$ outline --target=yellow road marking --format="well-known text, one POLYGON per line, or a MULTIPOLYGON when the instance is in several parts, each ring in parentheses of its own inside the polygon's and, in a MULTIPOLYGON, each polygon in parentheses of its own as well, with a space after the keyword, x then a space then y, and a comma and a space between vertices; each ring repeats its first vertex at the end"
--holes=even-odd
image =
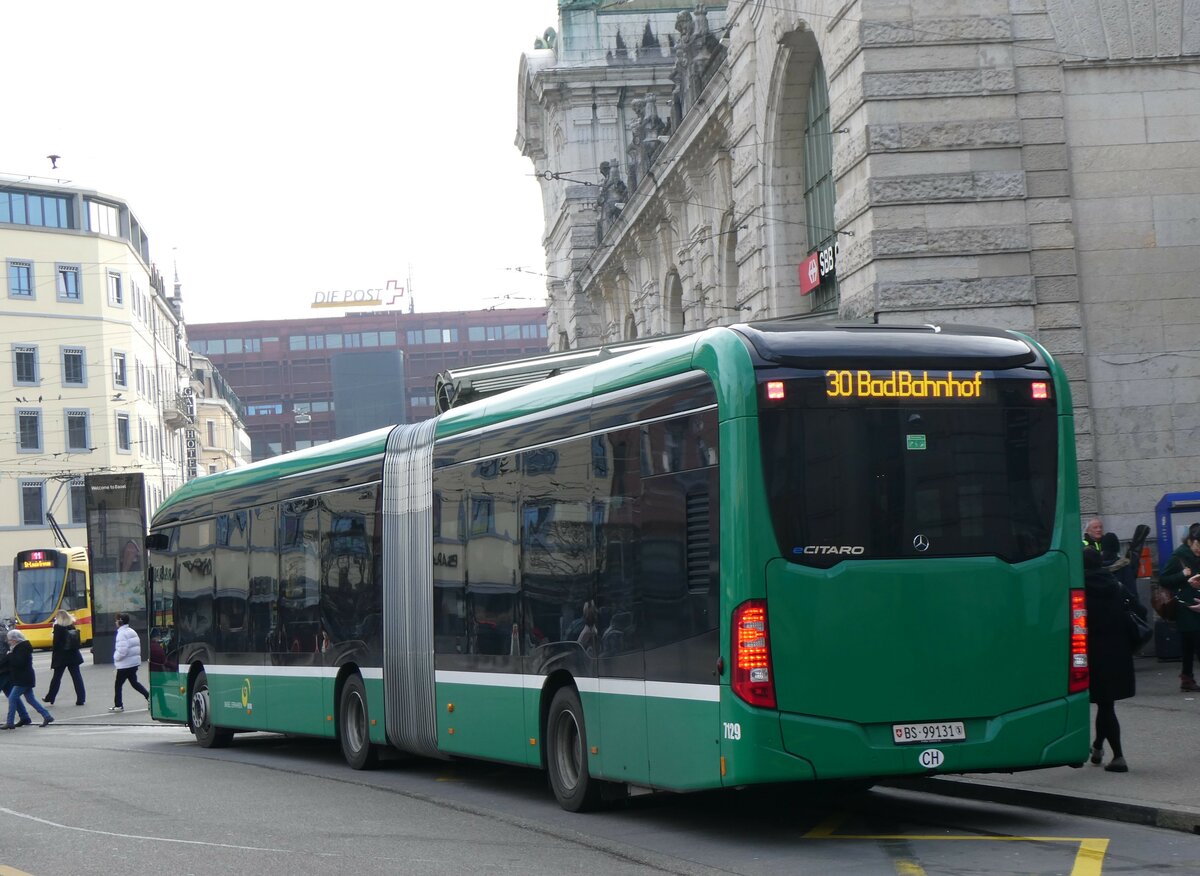
MULTIPOLYGON (((991 836, 969 835, 907 835, 903 834, 885 835, 832 834, 842 816, 826 820, 806 834, 805 838, 818 839, 873 841, 943 841, 1009 842, 1076 843, 1079 847, 1070 876, 1100 876, 1110 840, 1106 838, 1087 838, 1052 836, 991 836)), ((918 876, 924 872, 916 863, 900 859, 896 863, 899 876, 918 876), (917 869, 902 869, 912 866, 917 869)))
POLYGON ((9 867, 0 864, 0 876, 31 876, 31 874, 9 867))
POLYGON ((1109 841, 1110 840, 1097 838, 1081 840, 1071 876, 1100 876, 1109 841))
POLYGON ((845 819, 845 813, 835 813, 817 825, 804 836, 807 838, 829 838, 845 819))

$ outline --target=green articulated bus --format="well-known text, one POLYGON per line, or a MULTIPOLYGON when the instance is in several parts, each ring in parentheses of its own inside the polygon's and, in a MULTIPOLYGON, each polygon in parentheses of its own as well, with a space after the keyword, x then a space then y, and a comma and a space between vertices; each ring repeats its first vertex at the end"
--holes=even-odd
POLYGON ((158 720, 188 724, 201 746, 223 746, 239 731, 272 731, 337 739, 350 766, 368 768, 385 748, 436 758, 481 758, 545 769, 560 805, 578 811, 618 793, 958 772, 1004 771, 1082 763, 1088 754, 1088 678, 1071 402, 1063 370, 1038 343, 1011 331, 937 326, 822 326, 779 320, 718 328, 644 345, 619 356, 448 410, 432 420, 385 429, 190 481, 160 507, 150 533, 152 712, 158 720))

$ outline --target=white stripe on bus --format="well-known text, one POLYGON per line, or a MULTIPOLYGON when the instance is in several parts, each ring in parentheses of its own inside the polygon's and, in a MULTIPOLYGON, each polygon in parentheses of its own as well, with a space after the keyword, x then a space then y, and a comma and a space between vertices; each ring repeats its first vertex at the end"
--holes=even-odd
MULTIPOLYGON (((712 685, 617 678, 598 678, 576 677, 575 681, 577 688, 584 693, 598 693, 626 696, 637 696, 709 702, 720 702, 720 689, 718 685, 712 685)), ((545 682, 545 676, 522 674, 436 670, 437 683, 534 689, 539 691, 545 682)))

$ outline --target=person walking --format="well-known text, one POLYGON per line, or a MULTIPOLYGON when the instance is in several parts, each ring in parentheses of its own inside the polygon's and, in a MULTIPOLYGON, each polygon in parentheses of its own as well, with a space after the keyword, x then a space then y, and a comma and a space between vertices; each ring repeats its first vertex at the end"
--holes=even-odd
POLYGON ((53 673, 48 690, 42 701, 47 704, 54 704, 60 685, 64 670, 69 671, 74 686, 77 707, 84 705, 86 699, 84 682, 79 668, 83 662, 81 651, 81 637, 72 617, 65 609, 59 609, 56 613, 52 626, 52 651, 51 666, 53 673))
POLYGON ((132 688, 143 695, 149 703, 149 691, 141 685, 137 678, 137 672, 141 662, 140 640, 136 632, 129 626, 130 618, 126 612, 117 615, 118 628, 115 636, 114 653, 114 665, 116 669, 114 704, 109 710, 115 712, 124 712, 122 693, 124 683, 128 680, 132 688))
POLYGON ((0 694, 7 698, 11 688, 11 681, 8 667, 9 649, 7 638, 8 627, 0 622, 0 694))
POLYGON ((1184 692, 1200 691, 1193 674, 1194 660, 1200 638, 1200 576, 1195 573, 1200 570, 1200 523, 1193 523, 1183 541, 1160 570, 1159 584, 1173 593, 1178 605, 1175 621, 1179 636, 1181 660, 1180 690, 1184 692))
POLYGON ((1105 742, 1110 746, 1113 758, 1104 768, 1112 772, 1128 772, 1128 767, 1123 755, 1119 724, 1115 710, 1115 701, 1132 697, 1135 692, 1135 678, 1123 589, 1115 577, 1103 567, 1103 559, 1099 551, 1086 547, 1083 551, 1085 593, 1088 627, 1087 645, 1090 682, 1089 698, 1096 706, 1095 735, 1090 755, 1091 764, 1097 765, 1102 762, 1105 742))
POLYGON ((36 679, 32 656, 32 647, 22 632, 14 629, 7 632, 7 641, 9 646, 8 665, 12 685, 8 697, 7 723, 0 725, 0 730, 9 730, 32 723, 27 710, 21 701, 22 697, 43 717, 41 726, 45 727, 54 722, 53 717, 37 699, 33 692, 36 683, 36 679), (14 724, 14 717, 19 715, 20 721, 14 724))

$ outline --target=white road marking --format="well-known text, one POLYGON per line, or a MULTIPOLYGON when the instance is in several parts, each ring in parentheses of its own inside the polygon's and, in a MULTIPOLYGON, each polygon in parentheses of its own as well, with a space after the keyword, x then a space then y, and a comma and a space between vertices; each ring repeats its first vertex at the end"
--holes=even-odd
POLYGON ((158 842, 194 845, 235 850, 292 853, 291 849, 253 847, 173 838, 119 833, 63 824, 6 808, 0 806, 0 814, 8 815, 56 828, 90 834, 125 839, 146 840, 158 842))

